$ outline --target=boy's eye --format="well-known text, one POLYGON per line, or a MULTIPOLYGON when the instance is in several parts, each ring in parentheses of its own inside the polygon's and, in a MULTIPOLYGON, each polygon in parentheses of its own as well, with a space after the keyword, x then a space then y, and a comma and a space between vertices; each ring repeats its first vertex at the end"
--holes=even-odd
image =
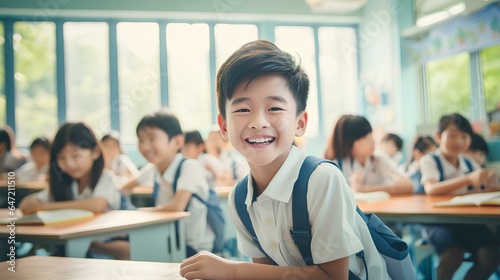
POLYGON ((239 109, 233 112, 237 113, 244 112, 249 112, 249 109, 239 109))
POLYGON ((280 111, 284 109, 277 107, 273 107, 268 110, 270 111, 280 111))

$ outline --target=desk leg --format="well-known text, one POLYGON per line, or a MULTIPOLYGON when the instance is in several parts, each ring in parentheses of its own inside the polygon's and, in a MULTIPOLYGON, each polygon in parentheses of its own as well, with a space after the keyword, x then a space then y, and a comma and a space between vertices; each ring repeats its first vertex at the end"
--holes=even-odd
POLYGON ((93 239, 89 238, 76 238, 74 239, 70 239, 66 241, 65 246, 65 252, 67 257, 85 258, 88 250, 93 239))
POLYGON ((179 243, 178 241, 179 246, 177 246, 175 228, 175 223, 169 223, 170 227, 169 228, 169 236, 172 237, 168 239, 169 243, 169 248, 171 248, 171 254, 172 258, 171 261, 178 263, 186 258, 186 239, 185 224, 184 220, 178 220, 178 233, 179 243))
POLYGON ((175 223, 172 222, 168 223, 134 229, 129 232, 130 252, 131 260, 138 261, 145 261, 168 262, 172 261, 171 255, 168 250, 169 246, 167 240, 170 235, 170 227, 175 223))

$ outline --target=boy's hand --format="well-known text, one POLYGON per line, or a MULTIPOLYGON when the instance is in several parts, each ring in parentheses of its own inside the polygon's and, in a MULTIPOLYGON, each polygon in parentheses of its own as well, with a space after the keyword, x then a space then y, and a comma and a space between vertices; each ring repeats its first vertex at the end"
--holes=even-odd
POLYGON ((363 186, 364 177, 362 173, 358 171, 354 171, 350 177, 350 185, 353 191, 356 192, 361 191, 363 186))
POLYGON ((187 279, 234 279, 234 273, 233 271, 235 262, 230 261, 222 258, 209 252, 203 251, 187 259, 183 260, 180 267, 180 275, 187 279))
POLYGON ((479 169, 467 174, 467 177, 470 183, 470 185, 474 186, 477 190, 478 189, 483 185, 486 185, 489 171, 485 169, 479 169))

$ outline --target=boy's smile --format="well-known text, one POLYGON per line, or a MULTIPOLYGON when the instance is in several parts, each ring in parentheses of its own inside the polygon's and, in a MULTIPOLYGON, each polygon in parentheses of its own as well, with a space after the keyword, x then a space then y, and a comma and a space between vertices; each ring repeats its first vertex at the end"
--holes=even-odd
POLYGON ((302 112, 297 117, 297 104, 289 89, 286 81, 283 77, 276 75, 269 75, 256 78, 247 86, 247 81, 241 82, 236 88, 231 100, 226 100, 226 121, 219 114, 219 124, 222 134, 248 161, 251 168, 260 167, 265 167, 271 164, 278 169, 286 158, 291 148, 294 137, 303 135, 307 124, 307 112, 302 112))

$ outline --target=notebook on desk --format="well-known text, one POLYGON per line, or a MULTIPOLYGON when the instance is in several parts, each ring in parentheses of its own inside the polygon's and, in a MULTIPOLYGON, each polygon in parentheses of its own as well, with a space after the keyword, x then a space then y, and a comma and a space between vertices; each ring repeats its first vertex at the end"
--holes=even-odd
POLYGON ((11 218, 5 219, 0 219, 0 224, 9 224, 13 222, 18 225, 49 225, 59 223, 91 218, 96 215, 91 211, 82 209, 58 209, 60 210, 41 211, 31 214, 20 217, 16 219, 11 218))
POLYGON ((479 193, 468 194, 468 195, 457 196, 448 201, 444 201, 433 203, 433 206, 437 207, 458 206, 479 206, 483 205, 496 206, 500 206, 500 191, 497 192, 479 193))

